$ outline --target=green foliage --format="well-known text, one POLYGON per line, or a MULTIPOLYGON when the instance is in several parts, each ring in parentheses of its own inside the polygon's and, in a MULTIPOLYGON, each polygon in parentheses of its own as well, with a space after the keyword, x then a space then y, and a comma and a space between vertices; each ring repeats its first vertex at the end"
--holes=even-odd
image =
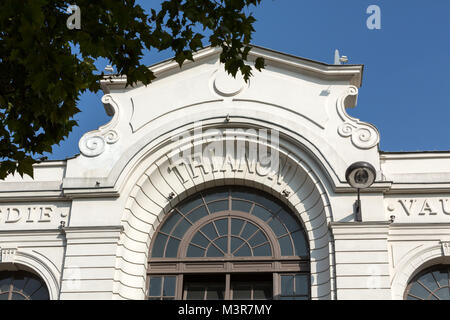
MULTIPOLYGON (((52 152, 52 146, 62 141, 77 124, 72 118, 80 110, 76 107, 80 94, 88 90, 95 92, 99 90, 99 80, 105 76, 97 70, 94 63, 99 58, 106 58, 116 69, 119 75, 127 75, 127 85, 134 85, 139 82, 147 85, 155 78, 152 72, 140 63, 145 50, 172 50, 180 66, 187 60, 192 60, 192 53, 201 48, 205 33, 209 35, 209 43, 213 46, 220 46, 223 50, 219 58, 228 72, 234 76, 239 70, 247 81, 251 75, 251 67, 244 63, 250 50, 249 46, 255 20, 252 15, 245 12, 249 7, 259 5, 262 0, 167 0, 162 2, 160 10, 147 13, 133 0, 78 0, 74 1, 50 0, 1 0, 0 8, 0 180, 14 172, 33 176, 33 164, 41 160, 40 156, 45 152, 52 152), (69 15, 66 9, 74 3, 81 8, 81 29, 70 29, 65 25, 69 15)), ((257 59, 255 68, 259 70, 264 67, 264 60, 257 59)))

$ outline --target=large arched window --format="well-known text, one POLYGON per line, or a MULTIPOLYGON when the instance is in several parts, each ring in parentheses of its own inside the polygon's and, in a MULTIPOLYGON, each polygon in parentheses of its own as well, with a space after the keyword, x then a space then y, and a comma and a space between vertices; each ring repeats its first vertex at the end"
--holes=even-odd
POLYGON ((405 293, 405 299, 410 300, 450 300, 450 265, 439 265, 427 269, 421 272, 416 276, 413 279, 409 284, 405 293))
POLYGON ((271 195, 253 190, 235 187, 222 187, 201 192, 185 200, 170 212, 161 224, 153 238, 149 258, 149 266, 148 299, 309 299, 309 247, 303 227, 286 206, 271 195))
POLYGON ((49 292, 44 282, 35 274, 25 271, 0 271, 0 300, 49 300, 49 292))

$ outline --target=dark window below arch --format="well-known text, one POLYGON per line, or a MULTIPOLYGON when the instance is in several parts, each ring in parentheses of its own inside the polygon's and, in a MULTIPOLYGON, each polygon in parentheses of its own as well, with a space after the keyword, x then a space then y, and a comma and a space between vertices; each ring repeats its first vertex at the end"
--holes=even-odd
POLYGON ((427 269, 421 272, 416 276, 413 279, 408 286, 405 295, 405 299, 410 300, 450 300, 450 265, 439 265, 427 269))
POLYGON ((49 300, 49 292, 44 282, 35 274, 25 271, 0 271, 0 300, 49 300))
POLYGON ((148 265, 147 298, 152 299, 229 299, 310 299, 310 266, 309 247, 306 234, 301 223, 283 203, 271 195, 253 189, 233 186, 225 186, 199 192, 188 198, 172 209, 156 231, 151 244, 148 265))

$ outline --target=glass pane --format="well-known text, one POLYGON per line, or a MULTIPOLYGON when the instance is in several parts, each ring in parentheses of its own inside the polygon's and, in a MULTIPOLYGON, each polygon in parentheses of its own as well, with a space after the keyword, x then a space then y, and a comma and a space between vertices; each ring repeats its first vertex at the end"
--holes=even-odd
POLYGON ((163 296, 168 297, 166 296, 172 297, 170 296, 175 296, 175 292, 176 278, 175 276, 165 276, 164 279, 164 285, 163 292, 163 296))
POLYGON ((433 277, 431 273, 427 273, 419 278, 418 281, 419 281, 429 289, 432 291, 439 289, 439 287, 437 283, 433 277))
POLYGON ((197 232, 193 238, 191 242, 198 245, 203 247, 206 248, 210 242, 210 241, 199 232, 197 232))
POLYGON ((293 297, 292 300, 309 300, 308 296, 295 296, 297 297, 293 297))
POLYGON ((271 219, 268 223, 269 225, 277 236, 280 236, 286 234, 287 232, 286 228, 283 226, 277 218, 273 218, 275 219, 271 219))
POLYGON ((435 292, 435 295, 439 297, 440 300, 450 300, 450 289, 449 287, 445 287, 435 292))
POLYGON ((244 241, 238 238, 234 237, 232 237, 231 240, 231 247, 230 251, 233 253, 244 241))
POLYGON ((281 206, 271 200, 261 196, 258 196, 258 200, 256 202, 264 207, 274 214, 278 212, 281 208, 281 206))
POLYGON ((223 252, 227 253, 228 251, 228 237, 223 237, 214 241, 214 242, 223 252))
POLYGON ((201 206, 190 213, 187 217, 192 223, 194 223, 200 219, 208 215, 208 213, 205 207, 206 206, 201 206))
POLYGON ((166 252, 165 257, 169 257, 172 258, 177 257, 178 249, 180 241, 181 240, 176 239, 171 237, 168 242, 166 252))
POLYGON ((293 295, 294 291, 294 276, 292 275, 282 275, 281 278, 281 294, 284 295, 293 295))
POLYGON ((221 219, 216 221, 215 222, 216 227, 220 235, 227 235, 228 233, 228 220, 226 217, 225 219, 221 219))
POLYGON ((172 234, 173 235, 181 239, 189 228, 190 228, 191 224, 185 219, 182 219, 176 227, 172 234))
POLYGON ((293 250, 291 240, 288 234, 278 240, 281 250, 281 255, 284 256, 292 256, 293 254, 293 250))
POLYGON ((30 298, 33 300, 48 300, 49 298, 49 296, 47 288, 44 286, 43 286, 33 294, 30 298))
POLYGON ((253 247, 254 247, 268 241, 267 237, 265 236, 261 230, 258 231, 258 232, 251 237, 248 241, 249 244, 253 247))
POLYGON ((216 231, 212 224, 213 223, 208 223, 208 224, 201 228, 201 230, 210 240, 214 240, 218 236, 216 231))
POLYGON ((178 207, 178 208, 183 214, 187 214, 189 212, 193 209, 197 207, 202 204, 203 204, 203 201, 200 196, 197 196, 193 199, 189 200, 185 203, 178 207))
POLYGON ((224 300, 224 289, 222 286, 219 286, 215 287, 208 287, 207 289, 207 293, 206 300, 224 300))
POLYGON ((19 291, 21 291, 24 287, 26 283, 28 278, 21 275, 16 275, 13 281, 13 284, 14 290, 19 291))
POLYGON ((187 252, 187 257, 203 257, 205 253, 205 250, 192 245, 189 245, 187 252))
POLYGON ((163 226, 161 227, 160 231, 166 233, 170 234, 172 229, 174 226, 182 217, 178 212, 174 211, 165 222, 163 226))
POLYGON ((258 284, 254 286, 253 299, 256 300, 267 300, 272 299, 272 291, 273 291, 272 287, 272 283, 267 283, 265 284, 258 284))
POLYGON ((167 240, 168 236, 164 235, 165 234, 158 233, 158 234, 152 249, 152 257, 163 257, 165 245, 167 240))
POLYGON ((239 191, 235 190, 231 190, 231 197, 234 198, 247 200, 254 201, 257 199, 256 196, 256 194, 252 193, 242 190, 239 191))
POLYGON ((11 301, 12 300, 26 300, 26 298, 22 295, 18 293, 13 292, 12 295, 11 301))
POLYGON ((233 256, 239 257, 243 257, 252 256, 251 250, 250 247, 249 248, 247 244, 245 244, 233 254, 235 255, 233 256))
POLYGON ((294 243, 295 251, 295 255, 300 256, 307 256, 309 255, 308 248, 304 235, 302 231, 298 231, 291 234, 294 243))
POLYGON ((206 202, 207 203, 211 202, 210 201, 222 199, 227 199, 229 195, 228 191, 217 191, 219 192, 214 192, 206 194, 204 194, 204 198, 206 202))
POLYGON ((216 212, 225 211, 229 210, 229 207, 228 200, 223 200, 221 201, 217 201, 210 203, 207 204, 210 212, 211 214, 216 212))
POLYGON ((267 242, 267 244, 254 248, 253 247, 253 252, 254 256, 272 256, 271 248, 269 244, 267 242))
POLYGON ((232 219, 231 224, 231 234, 235 235, 239 235, 242 229, 242 227, 244 223, 244 221, 240 219, 232 219))
POLYGON ((249 212, 253 204, 250 202, 243 201, 239 200, 232 200, 232 210, 236 211, 245 212, 249 212))
POLYGON ((297 221, 293 216, 284 210, 280 211, 277 217, 283 222, 290 232, 292 232, 297 230, 301 227, 300 226, 297 221))
POLYGON ((187 292, 186 299, 189 300, 204 300, 205 296, 205 289, 200 287, 188 287, 187 292))
POLYGON ((430 293, 421 285, 419 283, 415 282, 411 287, 409 293, 417 297, 426 299, 430 293))
POLYGON ((235 285, 233 288, 233 300, 250 300, 251 298, 251 286, 249 285, 235 285))
POLYGON ((253 208, 252 214, 264 221, 267 221, 272 215, 270 212, 263 208, 257 205, 255 205, 254 210, 253 208))
POLYGON ((0 300, 8 300, 9 293, 2 293, 4 294, 0 294, 0 300))
POLYGON ((437 270, 439 271, 434 271, 433 274, 434 277, 441 287, 448 286, 449 284, 448 274, 448 270, 437 270))
POLYGON ((207 253, 206 256, 209 257, 222 257, 225 255, 220 251, 216 247, 212 245, 207 249, 207 253))
POLYGON ((161 296, 161 291, 162 277, 153 277, 153 275, 150 279, 149 292, 149 296, 161 296))
POLYGON ((24 292, 26 295, 31 296, 37 289, 41 287, 42 283, 38 279, 32 278, 31 277, 25 286, 24 291, 24 292))
POLYGON ((247 222, 244 228, 244 229, 241 234, 241 237, 246 240, 255 233, 258 229, 257 227, 252 224, 248 222, 247 222))
POLYGON ((308 279, 309 275, 303 275, 297 274, 299 275, 295 275, 295 294, 298 295, 308 295, 309 289, 308 279))
POLYGON ((11 282, 12 281, 12 277, 8 277, 0 280, 0 292, 9 291, 11 282))

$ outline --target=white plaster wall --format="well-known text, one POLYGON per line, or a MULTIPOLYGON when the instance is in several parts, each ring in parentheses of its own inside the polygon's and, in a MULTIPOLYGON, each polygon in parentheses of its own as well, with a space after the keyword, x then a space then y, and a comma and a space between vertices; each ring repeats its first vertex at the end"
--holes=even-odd
MULTIPOLYGON (((259 188, 280 198, 295 211, 308 232, 311 249, 312 296, 316 299, 401 299, 408 282, 419 271, 433 263, 449 263, 444 244, 450 242, 450 153, 428 153, 380 154, 378 149, 379 133, 373 126, 349 116, 344 109, 355 106, 361 79, 362 66, 331 66, 258 48, 253 49, 250 58, 265 57, 267 66, 263 72, 256 72, 249 84, 227 77, 218 62, 218 49, 208 48, 195 55, 195 62, 186 64, 181 70, 171 61, 152 67, 159 79, 149 86, 125 89, 123 78, 103 83, 105 107, 114 114, 111 121, 93 132, 86 133, 80 141, 81 155, 66 161, 43 163, 35 166, 35 178, 11 176, 0 182, 0 263, 18 263, 31 268, 43 278, 50 290, 52 299, 140 299, 144 298, 148 249, 154 231, 170 208, 189 195, 204 188, 226 184, 244 185, 259 188), (192 176, 182 167, 177 168, 190 179, 183 180, 169 171, 175 152, 207 144, 208 132, 194 132, 194 123, 200 121, 206 129, 265 129, 278 131, 281 144, 269 146, 294 164, 295 170, 283 172, 279 182, 253 172, 230 169, 192 176), (373 186, 361 194, 363 223, 355 223, 353 209, 356 194, 345 181, 345 169, 354 161, 369 161, 377 170, 377 180, 373 186), (171 139, 182 132, 193 133, 185 140, 171 139), (167 198, 172 191, 175 196, 171 201, 167 198), (289 191, 289 196, 283 197, 282 191, 289 191)), ((238 136, 231 138, 223 136, 226 141, 252 140, 256 137, 238 136)))

